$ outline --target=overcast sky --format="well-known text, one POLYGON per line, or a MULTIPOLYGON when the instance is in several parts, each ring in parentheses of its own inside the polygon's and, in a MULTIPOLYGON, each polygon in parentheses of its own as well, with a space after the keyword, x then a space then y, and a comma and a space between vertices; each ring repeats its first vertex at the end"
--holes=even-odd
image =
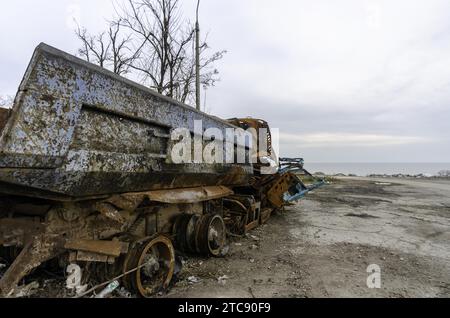
MULTIPOLYGON (((301 156, 311 162, 450 162, 450 1, 446 0, 280 0, 203 0, 201 11, 202 32, 209 32, 209 45, 216 50, 226 49, 230 53, 218 64, 222 81, 207 93, 207 104, 212 114, 225 118, 251 116, 268 120, 272 127, 281 128, 281 153, 285 156, 301 156)), ((90 30, 98 31, 105 27, 105 19, 112 17, 113 9, 110 0, 23 0, 2 2, 0 14, 0 94, 15 94, 35 45, 44 42, 74 54, 78 46, 73 30, 73 16, 90 30)), ((195 9, 195 0, 181 0, 186 17, 192 16, 195 9)))

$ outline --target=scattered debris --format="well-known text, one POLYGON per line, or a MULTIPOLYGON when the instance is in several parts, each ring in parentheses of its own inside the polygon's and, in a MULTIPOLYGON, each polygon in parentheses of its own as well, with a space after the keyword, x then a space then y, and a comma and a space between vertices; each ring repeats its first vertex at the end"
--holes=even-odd
POLYGON ((120 297, 125 298, 132 298, 132 296, 131 292, 130 292, 126 289, 123 287, 121 287, 117 289, 116 292, 120 297))
POLYGON ((114 281, 111 283, 97 295, 96 294, 95 298, 104 298, 111 294, 115 290, 120 286, 120 283, 118 281, 114 281))
POLYGON ((38 282, 36 281, 35 281, 31 283, 30 284, 17 287, 12 293, 11 297, 17 298, 21 298, 30 297, 37 293, 38 290, 40 286, 38 282))

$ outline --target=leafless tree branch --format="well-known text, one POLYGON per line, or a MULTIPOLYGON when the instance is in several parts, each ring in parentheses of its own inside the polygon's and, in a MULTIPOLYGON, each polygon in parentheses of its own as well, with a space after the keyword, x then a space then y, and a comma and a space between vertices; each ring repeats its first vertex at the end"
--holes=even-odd
MULTIPOLYGON (((195 32, 194 25, 183 18, 179 9, 179 0, 128 0, 124 2, 116 2, 115 8, 117 17, 109 26, 108 31, 92 36, 83 28, 78 28, 76 33, 82 44, 79 50, 79 55, 89 61, 110 69, 119 75, 123 75, 132 72, 140 78, 144 84, 161 93, 185 103, 193 103, 195 94, 195 56, 194 52, 195 32)), ((214 85, 218 80, 219 71, 214 67, 214 63, 222 59, 226 51, 215 52, 211 55, 206 55, 209 48, 205 40, 201 46, 201 83, 205 89, 214 85)))

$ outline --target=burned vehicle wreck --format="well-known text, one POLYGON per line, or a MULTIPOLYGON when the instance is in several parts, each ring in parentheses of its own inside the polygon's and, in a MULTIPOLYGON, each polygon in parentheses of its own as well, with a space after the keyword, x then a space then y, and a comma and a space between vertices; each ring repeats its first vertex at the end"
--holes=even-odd
MULTIPOLYGON (((9 297, 25 277, 42 264, 56 259, 61 267, 75 264, 88 269, 101 282, 120 276, 121 283, 129 290, 143 297, 150 297, 169 286, 174 276, 178 251, 189 254, 199 254, 212 257, 222 255, 229 234, 242 235, 268 220, 272 213, 323 184, 322 180, 306 185, 298 175, 309 175, 300 159, 282 159, 273 174, 261 174, 263 163, 175 164, 170 155, 174 144, 170 132, 179 127, 188 128, 194 135, 194 121, 202 121, 204 129, 269 128, 265 121, 253 119, 232 119, 227 121, 205 114, 112 73, 42 43, 37 47, 21 84, 11 110, 0 109, 0 256, 8 262, 8 267, 0 280, 0 296, 9 297)), ((232 148, 249 152, 248 145, 237 140, 232 148)), ((267 138, 269 156, 276 156, 271 149, 271 135, 268 129, 267 138)))

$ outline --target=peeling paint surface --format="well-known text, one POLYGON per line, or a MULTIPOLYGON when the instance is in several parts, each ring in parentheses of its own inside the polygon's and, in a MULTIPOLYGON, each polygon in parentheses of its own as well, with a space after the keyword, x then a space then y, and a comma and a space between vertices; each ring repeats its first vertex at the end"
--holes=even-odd
POLYGON ((202 120, 204 129, 217 128, 225 133, 225 129, 236 127, 220 119, 200 112, 195 109, 158 94, 146 88, 42 43, 37 47, 20 87, 11 113, 0 138, 0 193, 10 193, 14 188, 15 193, 39 197, 80 198, 127 192, 220 185, 245 185, 253 172, 251 164, 200 165, 196 164, 173 165, 170 160, 171 144, 167 138, 173 129, 186 128, 194 132, 194 121, 202 120))

